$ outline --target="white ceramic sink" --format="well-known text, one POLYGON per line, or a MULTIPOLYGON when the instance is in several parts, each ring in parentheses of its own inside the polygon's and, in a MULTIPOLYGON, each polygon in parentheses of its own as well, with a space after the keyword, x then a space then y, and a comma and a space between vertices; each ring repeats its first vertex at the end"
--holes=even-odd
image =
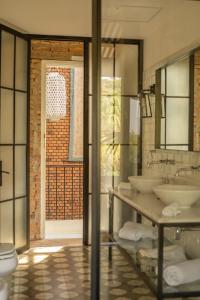
POLYGON ((200 199, 200 187, 191 185, 179 185, 173 184, 175 185, 169 184, 163 184, 165 185, 160 185, 156 187, 154 187, 153 191, 157 196, 164 204, 168 205, 172 203, 176 203, 182 208, 188 208, 198 200, 200 199))
POLYGON ((158 185, 162 185, 160 184, 164 183, 164 179, 160 177, 140 176, 130 176, 129 178, 128 176, 129 182, 130 182, 132 187, 138 191, 142 193, 151 193, 153 192, 153 188, 157 186, 158 185))

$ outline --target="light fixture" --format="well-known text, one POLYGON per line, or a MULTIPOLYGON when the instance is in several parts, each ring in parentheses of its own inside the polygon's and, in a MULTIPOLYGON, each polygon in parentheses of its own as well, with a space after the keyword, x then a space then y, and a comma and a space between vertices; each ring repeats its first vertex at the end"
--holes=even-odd
POLYGON ((153 96, 155 96, 155 84, 152 84, 149 89, 142 90, 139 95, 139 97, 141 105, 141 114, 142 118, 151 118, 152 116, 151 98, 153 96))
POLYGON ((60 74, 57 72, 50 72, 46 74, 46 118, 52 120, 58 120, 66 116, 66 82, 64 76, 60 74))

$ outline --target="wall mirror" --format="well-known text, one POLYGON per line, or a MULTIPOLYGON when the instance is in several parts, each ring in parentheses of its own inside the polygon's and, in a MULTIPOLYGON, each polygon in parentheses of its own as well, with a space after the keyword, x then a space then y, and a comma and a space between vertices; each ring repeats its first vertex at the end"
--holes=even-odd
POLYGON ((156 71, 156 101, 155 120, 156 124, 155 141, 155 147, 161 149, 181 150, 190 151, 200 151, 200 48, 191 52, 193 53, 161 68, 156 71))

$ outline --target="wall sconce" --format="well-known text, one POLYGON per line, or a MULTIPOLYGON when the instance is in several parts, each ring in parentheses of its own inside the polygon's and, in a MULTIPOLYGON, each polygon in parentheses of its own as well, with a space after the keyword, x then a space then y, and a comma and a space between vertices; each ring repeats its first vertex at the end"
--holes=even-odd
POLYGON ((152 84, 149 89, 142 90, 139 95, 139 97, 141 105, 141 117, 144 118, 151 118, 152 116, 152 110, 151 97, 154 96, 155 96, 155 84, 152 84))

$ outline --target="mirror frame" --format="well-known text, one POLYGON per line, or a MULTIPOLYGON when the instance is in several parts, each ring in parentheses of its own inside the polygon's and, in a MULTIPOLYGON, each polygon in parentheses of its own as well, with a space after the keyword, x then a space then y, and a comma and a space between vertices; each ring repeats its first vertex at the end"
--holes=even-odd
MULTIPOLYGON (((155 149, 158 149, 174 151, 193 151, 193 144, 194 144, 193 140, 194 134, 194 75, 195 71, 194 67, 195 65, 195 53, 196 49, 191 53, 186 56, 182 57, 181 57, 174 61, 162 66, 158 69, 155 72, 155 87, 156 85, 155 92, 155 149), (161 128, 162 108, 162 104, 161 83, 161 70, 166 67, 170 65, 174 64, 181 59, 184 59, 185 57, 189 57, 189 110, 188 112, 189 116, 188 137, 188 150, 170 149, 166 149, 161 148, 160 144, 161 138, 161 128)), ((172 145, 176 146, 175 144, 172 145)))

